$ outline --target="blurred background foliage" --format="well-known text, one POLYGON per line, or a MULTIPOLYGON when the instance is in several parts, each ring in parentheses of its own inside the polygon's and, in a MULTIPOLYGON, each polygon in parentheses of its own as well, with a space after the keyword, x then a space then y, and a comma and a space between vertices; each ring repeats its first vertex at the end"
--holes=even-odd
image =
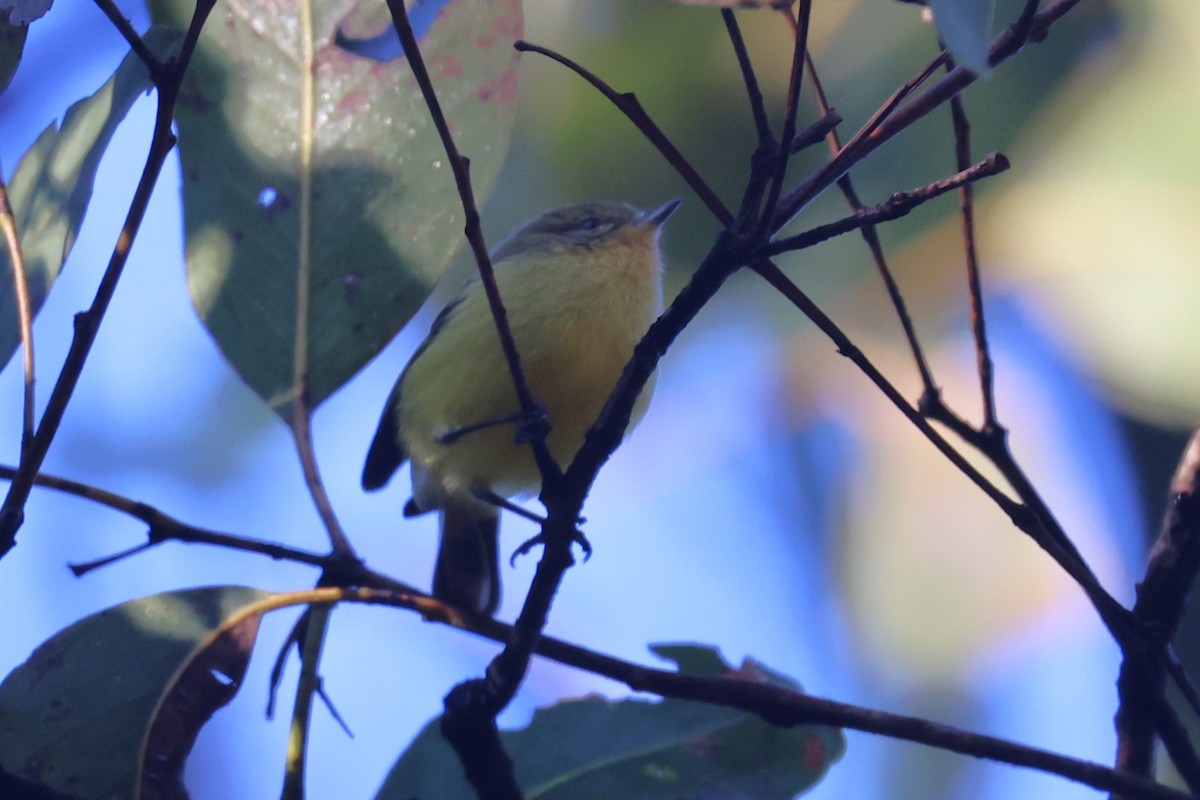
MULTIPOLYGON (((568 574, 549 633, 643 662, 648 641, 691 640, 720 644, 731 662, 749 654, 795 677, 811 692, 943 721, 1110 763, 1117 655, 1079 591, 930 447, 822 337, 753 275, 737 276, 667 356, 652 412, 602 474, 587 511, 596 557, 568 574)), ((1017 455, 1112 593, 1130 602, 1172 467, 1198 410, 1196 220, 1200 206, 1200 7, 1192 0, 1093 0, 1074 9, 1045 42, 1021 55, 965 94, 977 157, 1000 149, 1015 168, 979 187, 977 215, 1000 414, 1017 455)), ((305 494, 288 434, 223 362, 192 313, 183 278, 177 167, 170 168, 46 469, 144 500, 190 522, 321 550, 324 538, 305 494)), ((638 99, 730 204, 736 204, 754 137, 745 96, 718 13, 657 0, 526 0, 527 39, 563 52, 638 99)), ((524 55, 514 148, 483 218, 491 241, 541 209, 589 197, 620 197, 647 207, 679 195, 686 203, 666 231, 669 297, 687 278, 718 228, 634 128, 577 78, 542 57, 524 55)), ((312 796, 367 796, 456 680, 477 675, 495 647, 390 611, 347 609, 336 612, 324 683, 358 737, 352 741, 318 713, 312 796)), ((104 605, 177 586, 236 581, 275 590, 309 585, 311 571, 225 552, 170 546, 74 581, 62 566, 139 542, 139 526, 76 500, 35 494, 18 547, 1 565, 0 599, 27 612, 3 652, 5 672, 54 630, 104 605)), ((356 480, 379 406, 431 319, 427 312, 316 415, 318 457, 342 521, 368 563, 422 586, 428 578, 435 540, 429 521, 398 521, 403 488, 366 498, 356 480)), ((880 232, 947 401, 971 420, 979 417, 955 197, 946 196, 880 232)), ((915 6, 878 0, 816 3, 812 52, 846 136, 935 53, 934 34, 915 6)), ((31 29, 22 66, 0 101, 0 161, 8 171, 45 123, 104 81, 124 54, 123 43, 90 5, 60 3, 31 29)), ((846 755, 813 797, 1092 797, 1095 793, 1046 777, 852 733, 846 755)), ((153 104, 141 102, 103 162, 94 206, 68 266, 36 324, 41 387, 49 386, 69 342, 70 314, 88 304, 142 164, 153 104)), ((851 235, 780 261, 914 402, 920 381, 863 243, 851 235)), ((256 798, 278 792, 287 724, 261 720, 269 658, 258 658, 241 698, 209 724, 188 767, 195 798, 256 798)), ((948 111, 928 118, 878 152, 852 175, 866 204, 954 172, 948 111)), ((738 14, 777 122, 792 48, 786 23, 771 12, 738 14)), ((534 706, 591 691, 620 695, 621 687, 541 662, 503 723, 523 724, 534 706)), ((20 371, 12 363, 0 380, 0 446, 15 459, 19 434, 20 371)), ((528 557, 506 572, 505 618, 515 614, 534 564, 528 557)), ((842 199, 830 191, 795 223, 797 229, 845 215, 842 199)), ((818 146, 796 160, 797 177, 827 157, 818 146)), ((505 519, 507 548, 529 534, 521 521, 505 519)), ((290 621, 269 620, 261 642, 280 641, 290 621)), ((1198 634, 1191 623, 1180 648, 1196 663, 1198 634)), ((1014 18, 1018 0, 997 0, 997 23, 1014 18)), ((148 22, 140 2, 120 3, 141 30, 148 22)), ((451 292, 470 267, 461 259, 443 285, 451 292)))

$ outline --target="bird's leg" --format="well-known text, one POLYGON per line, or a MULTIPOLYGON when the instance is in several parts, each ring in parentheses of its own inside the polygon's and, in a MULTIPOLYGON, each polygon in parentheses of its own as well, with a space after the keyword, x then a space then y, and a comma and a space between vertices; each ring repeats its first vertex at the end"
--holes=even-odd
POLYGON ((479 490, 472 493, 477 499, 494 506, 506 510, 531 521, 541 524, 545 522, 545 519, 537 514, 517 505, 493 492, 489 490, 479 490))
POLYGON ((468 434, 491 427, 513 423, 515 427, 515 443, 520 444, 545 438, 552 429, 545 408, 539 404, 536 404, 529 414, 519 411, 459 427, 438 436, 438 441, 444 445, 451 445, 459 439, 468 434))
MULTIPOLYGON (((543 534, 539 534, 526 540, 515 550, 510 558, 510 566, 515 566, 516 559, 531 552, 533 548, 540 544, 545 544, 546 540, 543 534)), ((585 562, 590 559, 593 549, 589 541, 579 528, 574 528, 572 532, 572 543, 580 546, 583 552, 585 562)))
MULTIPOLYGON (((474 491, 473 495, 480 500, 494 506, 508 511, 540 525, 546 522, 545 518, 511 502, 492 491, 484 489, 474 491)), ((515 562, 518 557, 526 554, 539 544, 544 544, 545 540, 541 533, 526 540, 515 550, 510 558, 510 565, 515 566, 515 562)), ((592 547, 584 534, 577 527, 573 533, 572 540, 581 546, 584 553, 584 561, 590 559, 592 552, 592 547)), ((581 526, 587 521, 581 517, 578 522, 581 526)))

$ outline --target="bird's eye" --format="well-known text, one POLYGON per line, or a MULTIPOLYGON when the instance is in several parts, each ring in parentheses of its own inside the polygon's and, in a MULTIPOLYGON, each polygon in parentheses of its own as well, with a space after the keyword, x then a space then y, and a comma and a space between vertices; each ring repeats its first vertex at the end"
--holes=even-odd
POLYGON ((582 221, 578 226, 578 230, 595 230, 599 225, 599 220, 594 217, 589 217, 582 221))

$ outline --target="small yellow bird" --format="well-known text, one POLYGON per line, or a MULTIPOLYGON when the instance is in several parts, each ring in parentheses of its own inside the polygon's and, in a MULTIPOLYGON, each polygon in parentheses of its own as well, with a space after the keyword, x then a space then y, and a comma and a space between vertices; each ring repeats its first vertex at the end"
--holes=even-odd
MULTIPOLYGON (((494 424, 464 433, 463 428, 511 417, 520 409, 482 284, 473 279, 435 320, 430 333, 400 375, 384 409, 365 462, 361 483, 366 491, 381 488, 405 460, 411 460, 413 497, 405 507, 405 517, 440 510, 441 540, 433 582, 433 595, 449 604, 487 615, 494 614, 500 595, 497 553, 498 509, 485 496, 511 497, 536 493, 542 481, 529 445, 517 443, 512 424, 494 424)), ((545 442, 563 467, 571 462, 616 384, 636 345, 662 309, 662 265, 658 245, 659 230, 681 202, 675 199, 648 213, 619 202, 589 202, 546 212, 515 230, 491 253, 495 275, 530 388, 546 410, 551 430, 545 442)), ((653 390, 650 382, 637 401, 630 428, 642 417, 653 390)))

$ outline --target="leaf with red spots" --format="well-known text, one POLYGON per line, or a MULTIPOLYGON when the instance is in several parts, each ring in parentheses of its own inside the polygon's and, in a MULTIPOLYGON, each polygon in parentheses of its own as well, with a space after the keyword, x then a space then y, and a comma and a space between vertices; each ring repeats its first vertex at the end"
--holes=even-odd
POLYGON ((796 0, 675 0, 675 2, 686 5, 693 5, 712 6, 726 8, 764 8, 780 10, 790 8, 796 0))
MULTIPOLYGON (((658 702, 630 699, 615 701, 590 696, 537 711, 526 729, 500 733, 526 798, 544 800, 605 800, 616 797, 634 797, 644 800, 728 800, 751 797, 761 800, 788 800, 816 783, 845 750, 841 729, 818 725, 779 728, 754 715, 705 703, 668 699, 658 702)), ((395 765, 377 796, 378 800, 401 800, 412 797, 436 797, 442 800, 467 800, 474 797, 450 748, 440 736, 436 719, 427 726, 395 765)), ((676 664, 687 674, 766 682, 799 690, 793 681, 749 659, 736 669, 726 663, 715 649, 694 645, 655 645, 651 650, 676 664)))
MULTIPOLYGON (((383 2, 372 0, 229 0, 220 4, 205 27, 182 90, 177 115, 182 172, 188 282, 194 306, 228 361, 248 384, 279 416, 290 420, 299 391, 305 391, 308 408, 315 408, 366 364, 416 312, 463 239, 463 213, 449 164, 383 2)), ((515 112, 517 55, 512 46, 523 27, 520 0, 427 0, 408 4, 423 55, 459 148, 469 159, 478 202, 490 193, 507 149, 515 112)), ((151 0, 154 19, 183 28, 191 18, 195 0, 151 0)))
POLYGON ((178 798, 180 770, 201 726, 237 692, 256 637, 258 615, 240 619, 237 612, 266 595, 246 587, 224 586, 165 593, 128 602, 83 619, 47 640, 0 684, 0 762, 7 772, 78 798, 178 798), (138 775, 148 775, 140 795, 137 789, 138 775))

